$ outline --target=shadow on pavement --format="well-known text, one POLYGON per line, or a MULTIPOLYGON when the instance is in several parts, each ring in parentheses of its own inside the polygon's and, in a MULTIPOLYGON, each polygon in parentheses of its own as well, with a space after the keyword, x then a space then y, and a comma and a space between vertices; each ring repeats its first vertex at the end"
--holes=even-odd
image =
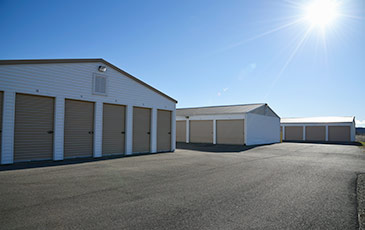
POLYGON ((262 145, 242 146, 244 145, 231 145, 213 144, 193 143, 187 143, 177 142, 176 147, 178 149, 193 150, 207 152, 223 153, 224 152, 240 152, 249 150, 262 145))
POLYGON ((19 162, 13 164, 5 165, 0 165, 0 172, 3 171, 17 170, 24 169, 39 168, 48 167, 78 164, 101 161, 116 159, 120 158, 133 157, 145 155, 151 155, 167 153, 169 152, 159 152, 157 153, 136 153, 132 155, 125 155, 121 154, 115 155, 103 156, 99 158, 87 157, 78 158, 66 159, 58 161, 48 160, 37 161, 19 162))
POLYGON ((300 143, 317 144, 323 144, 340 145, 347 145, 358 146, 362 146, 362 144, 358 142, 334 142, 326 141, 328 142, 318 141, 293 141, 285 140, 282 142, 287 143, 300 143))

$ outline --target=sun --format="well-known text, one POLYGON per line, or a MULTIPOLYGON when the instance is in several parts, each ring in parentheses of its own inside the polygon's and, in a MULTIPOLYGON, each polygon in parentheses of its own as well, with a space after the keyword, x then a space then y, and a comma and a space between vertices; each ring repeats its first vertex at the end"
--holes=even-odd
POLYGON ((338 16, 339 15, 338 10, 338 2, 335 0, 313 0, 309 5, 305 6, 305 20, 306 20, 313 26, 317 26, 323 28, 333 23, 338 16))

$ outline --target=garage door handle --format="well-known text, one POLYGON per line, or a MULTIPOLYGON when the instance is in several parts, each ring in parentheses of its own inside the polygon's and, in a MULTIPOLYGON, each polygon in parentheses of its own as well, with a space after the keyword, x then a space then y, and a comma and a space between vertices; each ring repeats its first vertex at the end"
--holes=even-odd
POLYGON ((150 135, 150 132, 147 132, 148 135, 150 135))
POLYGON ((125 134, 124 130, 122 133, 121 131, 121 134, 125 134))
POLYGON ((47 132, 49 134, 53 134, 55 132, 51 130, 47 132))
POLYGON ((168 132, 168 134, 171 134, 171 132, 168 132))
POLYGON ((90 134, 94 134, 94 132, 92 131, 87 132, 90 134))

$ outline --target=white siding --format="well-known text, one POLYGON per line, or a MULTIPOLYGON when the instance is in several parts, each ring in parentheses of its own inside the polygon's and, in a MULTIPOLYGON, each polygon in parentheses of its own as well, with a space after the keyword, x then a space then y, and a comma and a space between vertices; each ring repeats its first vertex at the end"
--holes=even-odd
MULTIPOLYGON (((0 65, 0 91, 4 91, 4 113, 2 151, 2 164, 8 163, 12 163, 13 151, 14 103, 15 92, 20 93, 56 97, 55 116, 55 127, 54 160, 63 160, 63 134, 64 102, 61 102, 66 98, 96 102, 95 114, 94 147, 94 157, 101 157, 102 139, 102 103, 109 103, 127 105, 126 128, 126 154, 132 154, 132 128, 133 110, 132 106, 140 106, 155 109, 161 109, 175 111, 175 102, 163 96, 108 66, 105 73, 98 72, 98 67, 105 63, 70 63, 48 64, 30 64, 8 65, 0 65), (107 96, 93 94, 93 75, 96 74, 107 77, 107 96)), ((175 126, 173 126, 172 133, 175 133, 175 126)), ((151 137, 155 141, 157 137, 151 137)))
POLYGON ((278 117, 266 116, 250 113, 246 114, 246 124, 245 122, 246 130, 246 145, 268 144, 272 143, 276 143, 280 142, 280 120, 278 117))
MULTIPOLYGON (((283 129, 284 130, 286 126, 302 126, 304 131, 303 130, 304 135, 303 137, 303 141, 305 141, 305 127, 308 126, 325 126, 326 128, 326 141, 328 141, 328 127, 333 126, 350 126, 351 134, 351 138, 350 136, 351 142, 354 142, 356 137, 356 131, 355 124, 354 122, 350 123, 346 122, 344 123, 282 123, 281 126, 283 129)), ((283 135, 283 140, 285 140, 285 135, 283 135)))

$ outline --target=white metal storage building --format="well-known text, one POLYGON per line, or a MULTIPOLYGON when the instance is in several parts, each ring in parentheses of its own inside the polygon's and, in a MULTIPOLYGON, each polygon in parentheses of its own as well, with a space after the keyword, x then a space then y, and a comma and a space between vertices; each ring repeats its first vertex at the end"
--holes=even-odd
POLYGON ((61 160, 65 158, 84 157, 99 157, 112 154, 126 154, 171 151, 175 151, 175 110, 177 101, 102 59, 53 59, 49 60, 0 60, 0 96, 1 164, 10 164, 14 162, 37 160, 61 160))
POLYGON ((281 129, 283 140, 288 141, 297 141, 320 142, 351 142, 355 141, 355 116, 349 117, 315 117, 293 118, 281 118, 281 129))
POLYGON ((264 144, 280 142, 280 117, 266 104, 247 104, 245 105, 215 106, 211 107, 185 108, 176 110, 176 135, 177 142, 196 143, 229 144, 244 145, 249 145, 264 144))

